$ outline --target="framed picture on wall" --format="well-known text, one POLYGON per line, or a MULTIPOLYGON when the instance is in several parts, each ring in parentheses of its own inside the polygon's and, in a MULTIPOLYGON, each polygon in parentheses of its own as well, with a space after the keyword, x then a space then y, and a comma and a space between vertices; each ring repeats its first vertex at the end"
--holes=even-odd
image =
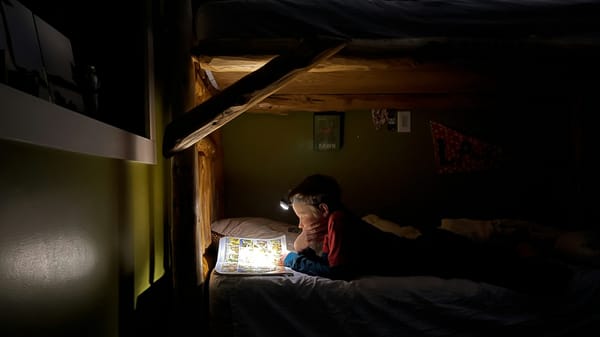
POLYGON ((321 112, 313 114, 313 135, 314 151, 337 151, 341 149, 343 137, 343 112, 321 112))

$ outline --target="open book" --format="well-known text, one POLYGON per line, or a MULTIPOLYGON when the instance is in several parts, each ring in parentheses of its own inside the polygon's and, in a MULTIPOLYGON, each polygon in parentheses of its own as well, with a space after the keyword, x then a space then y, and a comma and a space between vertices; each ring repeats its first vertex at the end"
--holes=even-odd
POLYGON ((219 244, 218 253, 215 271, 221 274, 254 275, 269 275, 292 274, 291 269, 278 264, 280 259, 286 250, 286 237, 283 235, 279 237, 269 239, 247 238, 233 237, 229 236, 223 237, 219 240, 219 244))

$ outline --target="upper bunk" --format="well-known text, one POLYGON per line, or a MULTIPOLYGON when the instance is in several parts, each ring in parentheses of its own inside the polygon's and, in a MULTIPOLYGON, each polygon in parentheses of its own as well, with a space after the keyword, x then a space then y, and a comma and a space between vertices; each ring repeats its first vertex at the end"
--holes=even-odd
POLYGON ((564 80, 563 87, 584 73, 597 73, 596 61, 600 48, 600 0, 491 0, 487 1, 383 0, 201 0, 193 2, 193 18, 194 40, 191 52, 198 60, 216 94, 208 100, 177 118, 165 130, 163 154, 169 156, 191 145, 245 111, 272 112, 301 111, 322 111, 351 108, 406 107, 422 104, 442 104, 482 94, 556 90, 556 78, 564 80))
POLYGON ((447 1, 431 0, 220 0, 206 1, 198 0, 194 9, 194 24, 197 52, 206 55, 276 53, 302 39, 309 37, 335 37, 348 41, 344 54, 396 53, 403 49, 407 51, 430 44, 480 44, 505 42, 537 45, 575 43, 579 44, 596 43, 599 36, 600 0, 474 0, 447 1))

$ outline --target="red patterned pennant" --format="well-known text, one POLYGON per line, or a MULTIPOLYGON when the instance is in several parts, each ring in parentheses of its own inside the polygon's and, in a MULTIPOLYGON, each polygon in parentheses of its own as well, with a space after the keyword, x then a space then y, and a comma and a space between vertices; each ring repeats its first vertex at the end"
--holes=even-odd
POLYGON ((434 156, 439 173, 452 173, 477 171, 489 169, 495 166, 499 162, 502 151, 499 147, 491 145, 471 136, 467 136, 461 133, 436 122, 430 121, 432 135, 434 146, 434 156))

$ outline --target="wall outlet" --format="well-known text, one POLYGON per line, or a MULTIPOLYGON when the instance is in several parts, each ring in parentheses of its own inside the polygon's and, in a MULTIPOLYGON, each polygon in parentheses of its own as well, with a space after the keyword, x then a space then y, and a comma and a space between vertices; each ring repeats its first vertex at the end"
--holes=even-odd
POLYGON ((410 133, 411 131, 411 111, 401 110, 403 111, 397 111, 396 121, 397 127, 397 132, 402 133, 410 133))

